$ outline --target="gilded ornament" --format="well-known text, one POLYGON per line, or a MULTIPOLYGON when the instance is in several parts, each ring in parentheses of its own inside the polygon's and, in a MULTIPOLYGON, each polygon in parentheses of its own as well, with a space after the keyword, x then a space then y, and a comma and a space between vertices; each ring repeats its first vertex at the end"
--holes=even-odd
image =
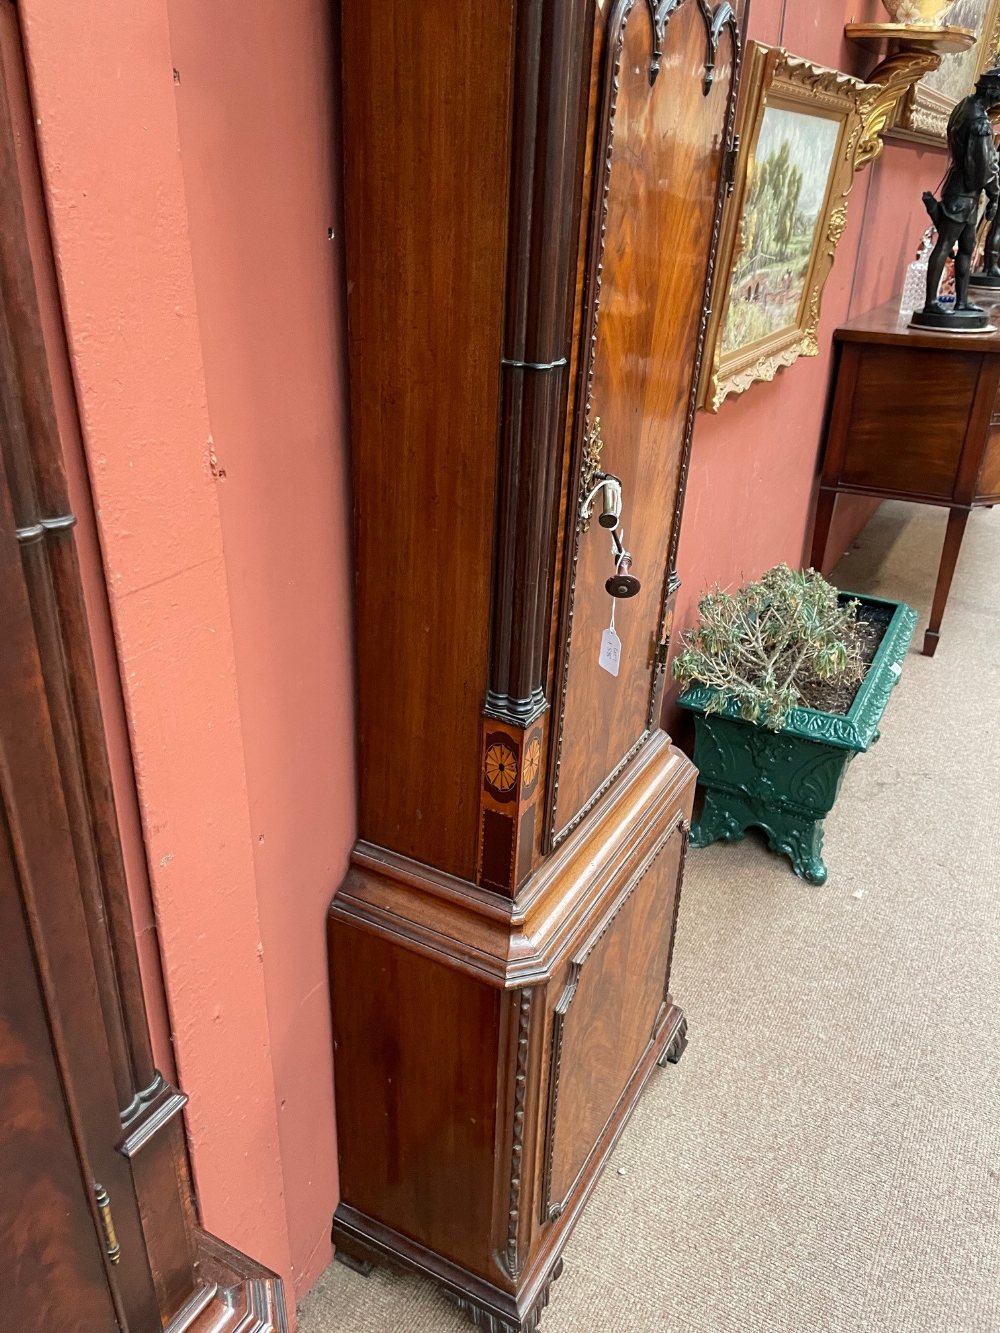
POLYGON ((741 146, 731 197, 726 206, 719 251, 718 284, 707 335, 700 394, 701 406, 714 413, 729 395, 741 393, 759 380, 768 381, 802 356, 817 356, 822 295, 847 226, 848 202, 855 174, 880 154, 884 130, 900 97, 918 76, 937 62, 937 56, 922 53, 892 56, 876 70, 876 82, 869 84, 759 43, 750 44, 737 131, 741 146), (823 200, 808 214, 799 202, 803 199, 823 200))
MULTIPOLYGON (((601 470, 601 457, 604 445, 601 433, 601 416, 595 416, 586 434, 584 446, 581 483, 581 494, 583 498, 589 495, 601 470)), ((591 515, 589 510, 581 522, 581 530, 585 532, 589 530, 591 515)))

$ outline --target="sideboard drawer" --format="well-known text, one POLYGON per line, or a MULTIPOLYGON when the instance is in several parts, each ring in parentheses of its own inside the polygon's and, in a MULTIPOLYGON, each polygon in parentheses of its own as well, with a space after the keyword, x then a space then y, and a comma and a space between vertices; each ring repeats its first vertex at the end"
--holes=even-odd
POLYGON ((932 352, 910 346, 898 348, 874 346, 859 361, 838 483, 845 486, 947 500, 952 496, 965 442, 969 404, 974 396, 980 370, 979 361, 957 352, 932 352))

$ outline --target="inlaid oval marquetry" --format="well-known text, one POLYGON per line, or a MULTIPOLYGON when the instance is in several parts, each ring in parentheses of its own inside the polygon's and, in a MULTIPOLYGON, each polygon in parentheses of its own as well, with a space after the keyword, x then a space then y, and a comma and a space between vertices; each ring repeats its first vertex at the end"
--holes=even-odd
POLYGON ((524 794, 528 795, 537 778, 540 766, 541 754, 541 743, 539 737, 534 737, 529 741, 525 751, 522 769, 522 782, 525 790, 524 794))
POLYGON ((517 782, 518 772, 518 757, 505 738, 488 738, 485 754, 484 774, 487 787, 500 799, 510 799, 517 782))

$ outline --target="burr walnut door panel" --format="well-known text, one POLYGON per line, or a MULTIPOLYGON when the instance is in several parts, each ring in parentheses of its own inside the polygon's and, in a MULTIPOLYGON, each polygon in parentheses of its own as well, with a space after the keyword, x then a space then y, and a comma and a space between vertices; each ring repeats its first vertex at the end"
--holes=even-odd
POLYGON ((556 1002, 550 1057, 548 1124, 543 1216, 556 1217, 564 1209, 604 1132, 614 1120, 633 1077, 651 1047, 667 998, 670 959, 685 832, 678 821, 628 876, 606 914, 595 923, 574 954, 556 1002))
MULTIPOLYGON (((600 469, 620 477, 623 485, 622 535, 643 588, 634 599, 616 603, 616 629, 623 647, 617 680, 598 665, 603 631, 609 624, 612 603, 604 584, 615 569, 608 532, 595 522, 581 532, 578 500, 571 500, 570 563, 563 600, 561 649, 556 669, 556 763, 550 791, 549 836, 558 843, 656 724, 657 647, 663 626, 669 557, 694 413, 693 388, 702 339, 710 256, 718 217, 720 174, 728 129, 734 64, 735 21, 711 24, 713 10, 695 0, 657 7, 664 27, 658 34, 643 0, 617 0, 609 16, 603 55, 603 84, 593 172, 595 197, 581 377, 587 410, 579 414, 576 459, 583 458, 583 442, 599 420, 603 447, 600 469), (715 70, 705 61, 715 35, 715 70)), ((724 19, 729 6, 718 6, 714 16, 724 19)))

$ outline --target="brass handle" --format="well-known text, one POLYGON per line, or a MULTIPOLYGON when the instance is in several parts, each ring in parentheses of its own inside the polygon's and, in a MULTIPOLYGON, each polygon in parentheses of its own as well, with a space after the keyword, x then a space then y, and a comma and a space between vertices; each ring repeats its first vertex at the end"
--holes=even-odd
POLYGON ((104 1236, 107 1258, 112 1265, 120 1264, 121 1252, 112 1215, 109 1194, 101 1184, 95 1182, 94 1188, 96 1202, 101 1221, 104 1236))

